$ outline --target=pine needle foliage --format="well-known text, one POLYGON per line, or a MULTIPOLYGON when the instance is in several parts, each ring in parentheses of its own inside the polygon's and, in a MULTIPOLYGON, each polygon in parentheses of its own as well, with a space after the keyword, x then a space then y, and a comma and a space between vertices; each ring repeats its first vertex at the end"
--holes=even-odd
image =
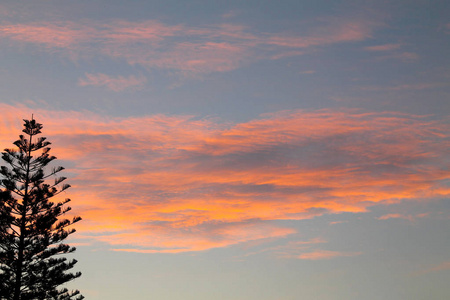
POLYGON ((66 177, 58 177, 58 173, 65 168, 57 167, 47 172, 48 164, 57 158, 50 155, 49 143, 45 137, 37 137, 41 132, 42 126, 33 119, 25 120, 23 131, 26 135, 20 135, 18 140, 14 144, 17 149, 5 149, 2 153, 2 158, 7 166, 1 166, 0 173, 0 300, 80 300, 84 298, 78 290, 70 291, 59 286, 81 276, 80 272, 73 273, 67 272, 76 264, 76 260, 68 260, 64 255, 74 252, 76 248, 63 243, 68 236, 76 231, 70 226, 82 219, 76 216, 71 220, 59 218, 72 209, 66 205, 71 199, 66 199, 60 202, 53 202, 49 200, 71 186, 63 183, 66 177))

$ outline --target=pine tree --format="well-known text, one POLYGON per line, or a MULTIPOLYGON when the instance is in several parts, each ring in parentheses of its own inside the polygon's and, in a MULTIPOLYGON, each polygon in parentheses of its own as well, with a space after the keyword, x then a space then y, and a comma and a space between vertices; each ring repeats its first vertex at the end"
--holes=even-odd
POLYGON ((71 199, 66 199, 60 202, 53 202, 49 200, 71 186, 61 183, 67 178, 56 175, 65 168, 61 167, 52 168, 46 175, 48 164, 57 158, 50 155, 49 143, 45 137, 35 137, 41 133, 42 126, 33 119, 25 120, 23 131, 26 135, 20 135, 18 140, 13 143, 18 149, 5 149, 1 156, 8 166, 1 166, 0 176, 0 300, 79 300, 84 298, 78 290, 72 291, 57 287, 81 276, 81 272, 73 273, 67 273, 76 264, 76 260, 69 261, 64 255, 75 251, 75 247, 71 247, 62 242, 76 230, 68 227, 82 219, 76 216, 72 220, 58 219, 72 208, 65 206, 71 199), (49 183, 50 177, 54 177, 54 181, 49 183))

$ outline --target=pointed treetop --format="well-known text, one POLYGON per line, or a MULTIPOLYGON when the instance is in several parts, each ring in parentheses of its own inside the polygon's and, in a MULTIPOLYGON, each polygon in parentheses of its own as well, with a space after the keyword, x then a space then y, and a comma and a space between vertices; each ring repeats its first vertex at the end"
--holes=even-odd
POLYGON ((25 120, 24 118, 24 127, 23 132, 29 135, 35 135, 41 133, 41 129, 43 128, 42 124, 38 123, 33 119, 33 114, 31 120, 25 120))

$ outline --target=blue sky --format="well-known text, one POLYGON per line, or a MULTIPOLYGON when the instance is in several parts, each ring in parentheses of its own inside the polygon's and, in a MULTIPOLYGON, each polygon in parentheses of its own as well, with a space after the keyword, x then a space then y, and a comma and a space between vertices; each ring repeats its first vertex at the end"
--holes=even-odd
POLYGON ((73 211, 83 217, 70 241, 77 246, 77 267, 84 275, 70 285, 90 299, 222 299, 226 300, 355 299, 444 299, 449 293, 449 186, 450 5, 445 1, 186 1, 1 1, 0 6, 0 82, 1 96, 0 147, 8 148, 20 132, 22 119, 33 115, 41 124, 72 186, 65 194, 72 199, 73 211))

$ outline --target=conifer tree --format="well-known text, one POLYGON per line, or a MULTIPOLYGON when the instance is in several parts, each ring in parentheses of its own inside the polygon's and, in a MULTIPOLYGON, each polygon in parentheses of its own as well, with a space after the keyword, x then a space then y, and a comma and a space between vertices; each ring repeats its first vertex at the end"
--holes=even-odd
POLYGON ((0 170, 0 300, 79 300, 84 298, 78 290, 70 291, 59 286, 80 276, 81 272, 73 273, 67 272, 76 264, 76 260, 68 260, 64 255, 75 251, 75 247, 71 247, 62 242, 76 230, 68 227, 82 219, 76 216, 72 220, 58 219, 72 208, 65 206, 71 199, 66 199, 60 202, 53 202, 49 200, 71 186, 62 182, 67 178, 56 176, 65 168, 61 167, 52 168, 48 171, 49 163, 57 158, 50 155, 49 143, 45 137, 37 137, 41 132, 42 126, 33 119, 25 120, 23 131, 26 135, 20 135, 18 140, 13 143, 18 149, 5 149, 1 156, 8 166, 2 166, 0 170))

